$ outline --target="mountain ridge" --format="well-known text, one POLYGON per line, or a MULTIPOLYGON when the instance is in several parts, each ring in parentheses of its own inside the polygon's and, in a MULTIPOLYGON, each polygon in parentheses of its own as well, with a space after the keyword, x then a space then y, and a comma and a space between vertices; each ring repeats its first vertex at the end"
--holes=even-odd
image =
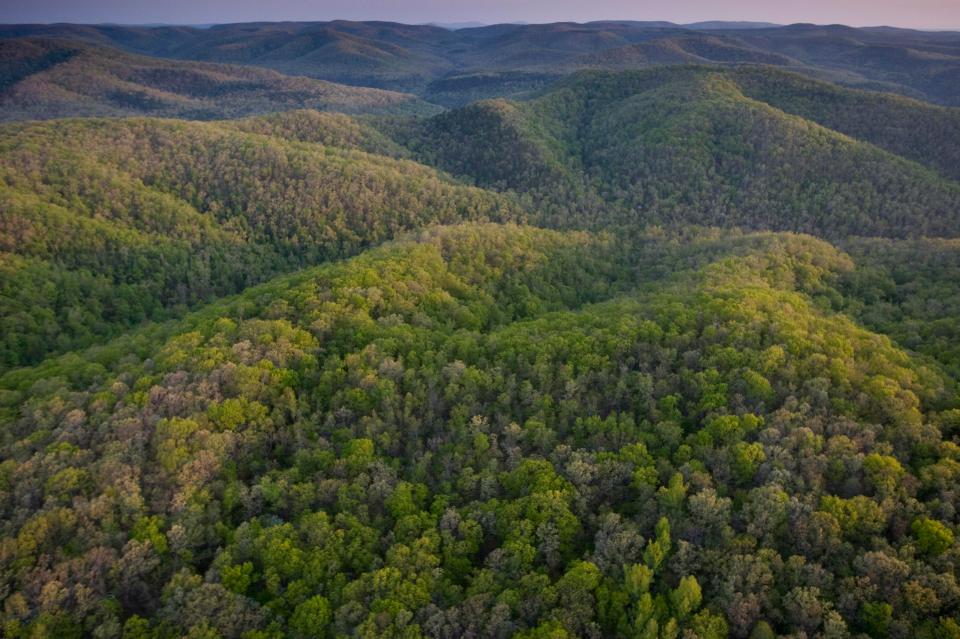
POLYGON ((629 21, 601 21, 589 23, 506 24, 451 30, 436 27, 388 22, 331 21, 300 23, 248 23, 197 29, 186 27, 113 27, 82 25, 7 25, 0 28, 0 37, 51 35, 88 40, 142 54, 201 61, 242 63, 354 85, 364 85, 425 95, 430 84, 452 76, 487 71, 515 73, 541 71, 546 59, 561 68, 579 55, 598 55, 612 48, 673 37, 717 36, 736 40, 770 56, 782 56, 799 62, 798 69, 854 86, 879 86, 945 105, 960 105, 960 94, 954 89, 960 68, 960 33, 802 24, 776 26, 723 24, 722 28, 629 21), (512 34, 516 41, 514 55, 498 51, 498 40, 512 34), (343 55, 349 50, 364 52, 362 56, 343 55))
POLYGON ((898 236, 903 233, 923 235, 957 234, 958 186, 955 159, 959 142, 960 111, 839 88, 767 68, 746 67, 721 70, 711 66, 680 66, 621 72, 587 71, 572 75, 527 101, 489 100, 395 127, 393 137, 424 161, 483 186, 524 193, 568 223, 623 221, 714 224, 809 232, 830 238, 852 233, 898 236), (930 131, 927 138, 913 138, 901 132, 918 130, 914 123, 923 121, 930 131), (829 106, 816 111, 805 105, 819 101, 829 106))

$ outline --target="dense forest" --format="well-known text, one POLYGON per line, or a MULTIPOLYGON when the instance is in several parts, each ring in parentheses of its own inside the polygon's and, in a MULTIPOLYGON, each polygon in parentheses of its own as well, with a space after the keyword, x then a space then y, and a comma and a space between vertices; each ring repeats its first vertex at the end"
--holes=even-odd
POLYGON ((490 225, 430 230, 347 261, 272 281, 175 323, 135 333, 80 355, 69 355, 4 376, 3 508, 6 635, 165 637, 372 636, 772 636, 778 634, 953 637, 960 589, 954 574, 958 396, 951 377, 817 302, 841 294, 834 285, 854 268, 851 258, 819 240, 793 235, 645 235, 627 244, 606 237, 490 225))
POLYGON ((960 34, 802 25, 617 22, 468 28, 339 22, 171 27, 0 25, 0 208, 0 636, 12 638, 179 639, 574 639, 960 639, 960 111, 955 104, 960 34))

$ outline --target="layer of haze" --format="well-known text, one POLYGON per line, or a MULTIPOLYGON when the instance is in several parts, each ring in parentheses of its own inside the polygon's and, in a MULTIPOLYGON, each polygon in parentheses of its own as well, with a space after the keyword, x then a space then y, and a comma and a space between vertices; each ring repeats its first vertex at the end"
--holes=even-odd
POLYGON ((960 0, 914 0, 908 3, 901 0, 811 0, 788 3, 765 0, 730 0, 722 4, 711 0, 595 0, 591 2, 580 0, 492 0, 483 2, 458 0, 213 0, 27 0, 0 0, 0 23, 53 22, 151 24, 201 24, 258 21, 353 19, 358 20, 387 20, 407 23, 522 22, 586 21, 605 19, 660 20, 685 23, 707 20, 745 20, 781 23, 810 22, 822 24, 839 23, 855 26, 885 25, 929 29, 960 28, 960 0))

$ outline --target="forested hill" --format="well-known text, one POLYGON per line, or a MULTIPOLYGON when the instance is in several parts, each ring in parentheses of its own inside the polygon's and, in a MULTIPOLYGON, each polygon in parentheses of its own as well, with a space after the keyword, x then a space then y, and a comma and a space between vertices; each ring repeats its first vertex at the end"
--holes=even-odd
POLYGON ((377 89, 347 86, 310 78, 286 76, 276 72, 252 67, 169 60, 136 55, 78 40, 24 38, 0 40, 0 120, 44 119, 75 116, 111 116, 144 115, 198 119, 215 119, 304 108, 352 113, 435 113, 439 109, 411 95, 377 89))
POLYGON ((949 637, 957 631, 956 520, 958 404, 955 385, 944 373, 823 306, 821 299, 839 294, 831 284, 854 267, 849 258, 820 240, 799 236, 646 235, 626 244, 603 237, 488 224, 427 231, 354 258, 272 281, 184 319, 0 377, 0 513, 5 636, 241 637, 678 636, 699 638, 796 636, 949 637))
POLYGON ((79 347, 143 320, 161 318, 217 296, 237 292, 274 274, 356 253, 406 230, 433 223, 522 219, 521 208, 508 197, 456 184, 426 166, 363 151, 357 147, 389 151, 392 143, 373 132, 367 133, 346 116, 313 112, 221 123, 186 122, 151 119, 92 119, 0 126, 0 367, 30 363, 52 351, 79 347), (328 145, 295 140, 298 128, 324 138, 328 145))
POLYGON ((546 216, 546 223, 604 226, 615 220, 630 223, 695 223, 808 232, 833 239, 852 234, 894 237, 960 235, 960 110, 935 106, 899 97, 846 89, 768 68, 752 67, 724 70, 699 65, 624 72, 586 72, 569 77, 530 101, 485 100, 426 119, 384 123, 384 129, 422 160, 486 187, 525 193, 546 216))

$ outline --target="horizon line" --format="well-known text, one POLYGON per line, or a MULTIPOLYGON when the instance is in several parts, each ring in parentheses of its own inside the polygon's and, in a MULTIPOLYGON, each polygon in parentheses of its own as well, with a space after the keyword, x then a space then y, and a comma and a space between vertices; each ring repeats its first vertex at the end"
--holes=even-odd
POLYGON ((821 23, 807 22, 776 23, 762 20, 738 19, 706 19, 689 22, 675 22, 668 20, 621 18, 598 18, 582 22, 574 20, 558 20, 539 22, 521 21, 489 22, 477 20, 463 20, 424 22, 407 22, 385 19, 365 19, 332 18, 323 20, 293 19, 261 20, 247 20, 220 22, 129 22, 118 21, 98 22, 78 22, 58 20, 44 21, 0 22, 0 26, 33 25, 54 26, 52 25, 141 27, 147 28, 184 27, 198 28, 246 24, 322 23, 341 22, 370 23, 390 23, 411 26, 433 26, 446 29, 448 25, 476 25, 449 29, 455 31, 468 28, 478 28, 503 25, 531 26, 557 24, 573 24, 584 25, 603 22, 644 23, 662 23, 683 27, 706 23, 733 24, 759 24, 770 25, 770 28, 782 28, 800 25, 806 25, 822 27, 834 27, 838 26, 857 29, 877 29, 886 28, 926 32, 960 32, 960 25, 952 27, 909 27, 890 24, 875 24, 855 25, 836 22, 821 23))

